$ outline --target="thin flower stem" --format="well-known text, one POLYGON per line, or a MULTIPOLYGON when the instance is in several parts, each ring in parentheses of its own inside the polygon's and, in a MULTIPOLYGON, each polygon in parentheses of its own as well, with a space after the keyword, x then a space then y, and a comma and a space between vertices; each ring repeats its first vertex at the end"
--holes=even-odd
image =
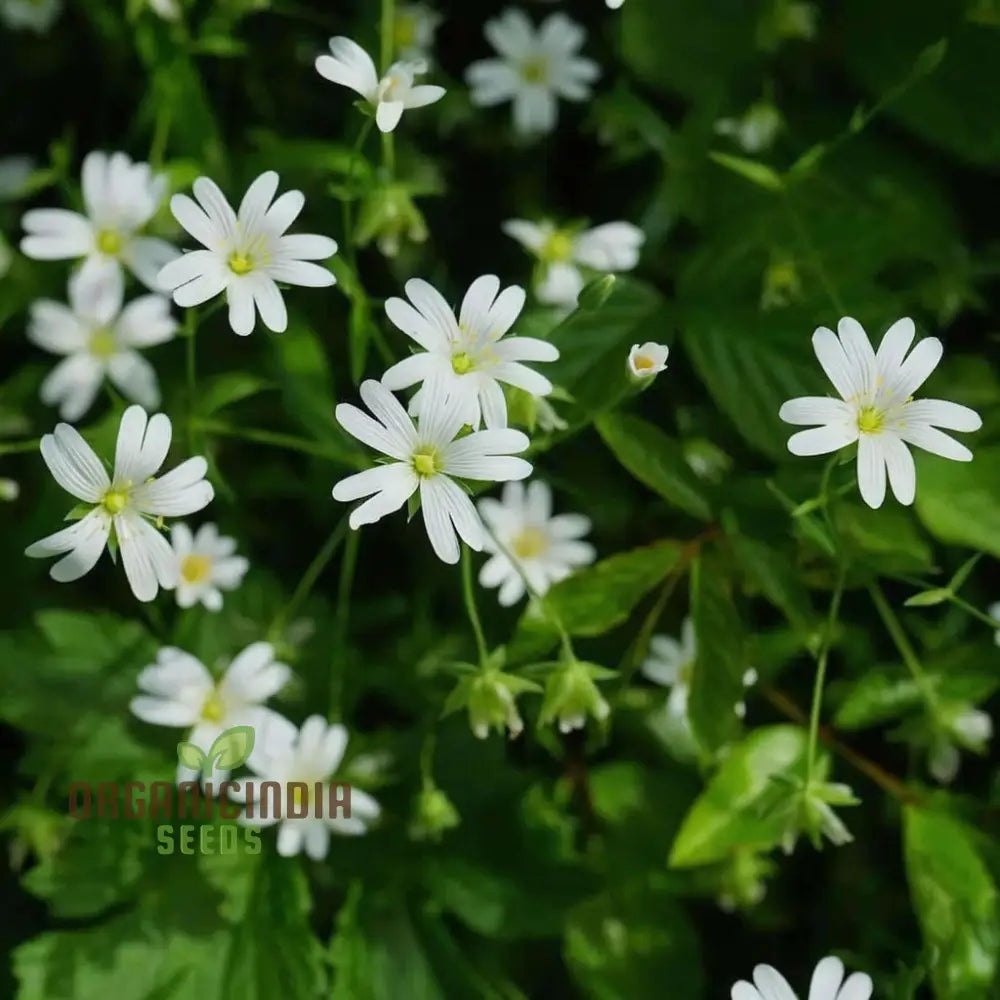
POLYGON ((814 773, 819 726, 827 664, 833 635, 833 631, 839 617, 839 612, 844 586, 845 568, 841 565, 831 602, 822 644, 817 657, 817 666, 814 684, 809 722, 809 732, 806 767, 806 783, 812 782, 814 773))
POLYGON ((833 282, 819 253, 816 249, 803 223, 793 202, 791 194, 786 194, 783 200, 787 208, 794 229, 806 253, 810 258, 816 273, 839 317, 847 316, 847 310, 833 282))
POLYGON ((964 611, 972 617, 982 622, 995 631, 1000 631, 1000 621, 998 621, 985 612, 978 609, 953 592, 948 598, 949 602, 964 611))
POLYGON ((876 581, 870 585, 868 589, 877 610, 899 653, 920 689, 927 704, 932 709, 936 706, 937 698, 918 658, 895 613, 887 601, 879 585, 876 581))
POLYGON ((468 616, 475 636, 480 667, 485 670, 488 662, 488 649, 475 601, 472 579, 471 551, 467 545, 462 543, 462 578, 463 598, 468 616))
MULTIPOLYGON (((382 0, 381 5, 380 44, 380 55, 381 71, 383 75, 387 73, 392 61, 394 47, 395 25, 395 0, 382 0)), ((382 139, 383 165, 390 180, 394 177, 395 170, 394 136, 392 132, 383 132, 382 139)))
POLYGON ((329 683, 328 718, 332 721, 339 721, 341 712, 340 707, 344 660, 346 656, 346 644, 349 631, 350 603, 360 543, 360 531, 352 529, 348 531, 338 584, 338 593, 334 619, 333 661, 331 665, 329 683))
POLYGON ((374 118, 366 117, 362 124, 356 141, 353 148, 349 169, 346 178, 347 196, 342 201, 342 213, 344 233, 345 254, 356 274, 353 223, 353 199, 351 188, 353 184, 355 169, 374 121, 374 118))
POLYGON ((303 574, 292 596, 285 606, 276 614, 268 630, 272 642, 279 640, 284 627, 289 623, 307 598, 319 577, 342 542, 347 528, 347 516, 345 515, 334 527, 327 539, 303 574))
POLYGON ((40 439, 32 439, 30 440, 4 443, 0 443, 0 456, 30 452, 38 450, 40 446, 40 439))

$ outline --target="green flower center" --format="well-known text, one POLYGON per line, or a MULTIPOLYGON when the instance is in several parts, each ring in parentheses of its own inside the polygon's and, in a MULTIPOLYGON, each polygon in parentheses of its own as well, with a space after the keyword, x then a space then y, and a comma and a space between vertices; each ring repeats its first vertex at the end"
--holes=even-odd
POLYGON ((475 365, 475 361, 469 353, 462 351, 455 353, 452 357, 452 366, 455 373, 460 375, 465 374, 474 369, 475 365))
POLYGON ((109 256, 116 256, 120 254, 123 246, 123 240, 121 235, 116 230, 108 229, 104 229, 99 232, 96 239, 96 246, 100 253, 109 256))
POLYGON ((112 488, 103 497, 102 504, 106 511, 113 515, 120 513, 128 504, 129 496, 127 488, 123 487, 118 489, 112 488))
POLYGON ((205 701, 202 708, 202 718, 211 722, 221 722, 225 717, 226 712, 224 703, 216 690, 214 690, 205 701))
POLYGON ((414 453, 412 460, 414 468, 418 475, 425 478, 432 477, 441 471, 439 466, 437 453, 435 449, 428 446, 414 453))
POLYGON ((522 77, 525 82, 539 84, 544 82, 548 76, 548 67, 546 61, 542 58, 534 58, 525 61, 521 67, 521 73, 522 77))
POLYGON ((211 575, 212 561, 207 555, 191 554, 184 558, 180 567, 180 575, 187 583, 197 583, 205 580, 211 575))
POLYGON ((571 236, 563 231, 556 231, 550 235, 542 246, 540 254, 543 260, 550 262, 568 261, 572 256, 574 244, 571 236))
POLYGON ((96 357, 103 360, 107 360, 115 353, 116 347, 114 336, 110 330, 106 328, 99 328, 93 332, 90 339, 89 348, 90 352, 96 357))
POLYGON ((880 432, 883 426, 884 420, 884 414, 876 408, 868 406, 860 410, 857 419, 857 425, 860 432, 866 434, 876 434, 880 432))
POLYGON ((511 541, 511 549, 521 560, 536 557, 544 552, 548 546, 548 539, 546 535, 541 529, 534 527, 527 527, 511 541))
POLYGON ((228 259, 228 266, 236 275, 244 275, 249 273, 253 270, 255 266, 253 258, 249 254, 245 254, 238 252, 233 252, 228 259))

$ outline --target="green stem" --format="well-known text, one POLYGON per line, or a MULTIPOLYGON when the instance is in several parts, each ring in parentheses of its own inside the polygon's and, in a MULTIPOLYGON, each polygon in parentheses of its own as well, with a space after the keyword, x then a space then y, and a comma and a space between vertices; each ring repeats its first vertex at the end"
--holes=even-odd
POLYGON ((352 151, 351 161, 346 179, 347 196, 342 200, 342 213, 344 233, 344 252, 356 273, 353 222, 353 195, 351 190, 353 183, 355 168, 360 157, 365 142, 374 122, 374 118, 366 117, 362 125, 352 151))
POLYGON ((346 514, 336 525, 321 548, 303 574, 290 600, 275 616, 268 630, 272 642, 278 641, 284 628, 293 618, 307 598, 319 577, 343 540, 347 525, 346 514))
POLYGON ((360 531, 351 529, 348 534, 338 585, 337 605, 335 610, 333 651, 334 661, 331 665, 329 691, 329 717, 333 722, 339 718, 342 669, 341 665, 346 653, 346 645, 349 629, 350 600, 357 562, 360 540, 360 531))
POLYGON ((786 194, 784 201, 789 213, 793 226, 805 252, 811 258, 813 266, 830 300, 840 317, 847 315, 847 310, 827 270, 819 253, 816 249, 794 205, 790 194, 786 194))
POLYGON ((877 610, 899 653, 921 691, 928 706, 932 708, 936 705, 936 695, 910 642, 893 610, 888 603, 877 582, 870 585, 868 589, 877 610))
MULTIPOLYGON (((395 25, 395 0, 381 0, 380 47, 380 55, 381 71, 383 75, 387 73, 392 61, 394 45, 395 25)), ((394 137, 392 132, 382 133, 383 164, 390 180, 394 176, 395 165, 394 137)))
POLYGON ((172 104, 168 102, 161 102, 157 113, 154 130, 149 153, 149 163, 154 167, 160 167, 164 159, 169 134, 172 123, 172 104))
POLYGON ((40 439, 32 439, 32 440, 4 443, 0 443, 0 456, 29 452, 38 450, 40 446, 40 439))
POLYGON ((191 454, 195 454, 195 427, 196 373, 196 355, 197 309, 190 309, 185 318, 186 352, 186 376, 188 396, 188 418, 187 427, 188 449, 191 454))
POLYGON ((395 158, 394 135, 392 132, 382 133, 382 142, 383 164, 387 176, 390 181, 394 178, 395 172, 395 158))
POLYGON ((844 586, 844 570, 841 566, 831 602, 822 644, 817 657, 817 666, 814 684, 809 722, 809 732, 806 767, 806 782, 811 782, 813 778, 819 730, 819 722, 821 711, 827 664, 835 626, 839 617, 839 612, 844 586))
POLYGON ((463 598, 468 616, 475 636, 480 667, 485 670, 488 662, 488 649, 475 601, 472 580, 471 552, 468 545, 462 544, 462 576, 463 598))
POLYGON ((432 789, 435 784, 433 778, 433 759, 435 747, 436 737, 435 731, 432 729, 427 733, 422 746, 420 758, 420 766, 422 781, 423 789, 432 789))
POLYGON ((1000 630, 1000 622, 993 618, 988 614, 978 609, 962 598, 955 594, 951 594, 948 600, 957 607, 961 609, 974 618, 982 622, 995 631, 1000 630))
POLYGON ((368 467, 363 459, 343 452, 334 446, 264 429, 236 427, 211 419, 195 418, 193 422, 194 426, 210 434, 286 449, 337 462, 349 467, 361 470, 368 467))

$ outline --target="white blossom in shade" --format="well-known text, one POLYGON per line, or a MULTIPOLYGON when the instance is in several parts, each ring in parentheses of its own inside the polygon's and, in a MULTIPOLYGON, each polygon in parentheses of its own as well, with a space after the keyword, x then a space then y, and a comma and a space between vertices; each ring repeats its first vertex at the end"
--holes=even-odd
POLYGON ((178 570, 178 579, 175 596, 180 607, 187 608, 199 602, 210 611, 217 612, 223 605, 222 591, 234 590, 239 586, 249 567, 247 558, 235 554, 236 539, 219 535, 217 527, 211 523, 202 525, 194 535, 185 523, 179 522, 172 527, 171 540, 178 570))
POLYGON ((20 486, 18 482, 12 479, 6 478, 0 478, 0 501, 9 502, 15 501, 20 496, 20 486))
POLYGON ((62 0, 0 0, 0 20, 11 29, 29 29, 39 34, 45 34, 57 18, 62 8, 62 0))
POLYGON ((639 379, 647 379, 653 377, 666 369, 669 349, 666 345, 662 345, 652 342, 647 342, 641 345, 633 345, 628 356, 628 366, 630 374, 639 379))
MULTIPOLYGON (((856 971, 845 978, 845 966, 839 958, 830 955, 818 962, 812 976, 807 1000, 870 1000, 874 985, 870 975, 856 971)), ((796 994, 781 973, 771 966, 762 963, 753 969, 753 984, 742 980, 736 983, 731 990, 731 1000, 796 1000, 796 994)))
POLYGON ((152 410, 160 404, 160 394, 155 370, 139 353, 139 349, 167 342, 175 336, 178 324, 170 314, 170 301, 162 295, 150 294, 133 300, 123 310, 124 284, 121 270, 115 267, 76 271, 69 281, 69 306, 49 300, 36 301, 31 307, 28 339, 37 346, 64 357, 41 384, 41 400, 48 405, 58 405, 61 418, 75 422, 89 409, 106 377, 128 399, 152 410))
POLYGON ((756 154, 766 151, 772 146, 783 125, 782 116, 774 106, 768 102, 760 102, 753 105, 739 118, 724 118, 717 121, 713 127, 716 133, 733 139, 740 148, 747 153, 756 154))
POLYGON ((833 452, 856 442, 858 483, 862 498, 871 508, 880 508, 885 496, 887 479, 897 500, 906 506, 913 503, 916 486, 915 464, 907 444, 953 460, 970 461, 973 453, 938 428, 960 431, 977 431, 983 423, 977 413, 964 405, 936 399, 913 400, 912 394, 923 384, 942 358, 943 344, 936 338, 925 338, 910 352, 916 334, 912 319, 904 318, 893 324, 885 334, 876 354, 862 326, 851 317, 840 320, 837 335, 827 328, 817 328, 812 340, 817 359, 842 399, 827 397, 801 397, 784 403, 779 412, 780 419, 795 425, 820 425, 793 435, 787 445, 795 455, 808 456, 833 452))
POLYGON ((995 602, 987 608, 987 614, 997 623, 997 629, 994 633, 994 638, 996 645, 1000 646, 1000 602, 995 602))
POLYGON ((552 492, 545 482, 534 480, 526 486, 519 481, 505 484, 501 500, 486 497, 478 501, 478 510, 488 530, 484 548, 491 555, 480 571, 479 582, 483 587, 499 588, 498 601, 503 606, 511 606, 521 599, 526 591, 525 578, 536 593, 543 594, 554 584, 564 579, 577 569, 593 562, 597 553, 591 544, 581 540, 591 529, 591 520, 580 514, 552 514, 552 492))
POLYGON ((285 233, 304 207, 304 195, 298 190, 287 191, 275 200, 280 176, 271 170, 257 177, 247 190, 236 214, 217 185, 207 177, 198 177, 192 186, 196 201, 183 194, 174 195, 169 206, 175 218, 205 249, 188 252, 164 267, 159 278, 179 306, 192 308, 225 291, 227 297, 230 327, 240 336, 249 335, 255 327, 257 311, 266 328, 279 333, 287 329, 287 310, 277 282, 312 287, 326 287, 336 283, 332 272, 310 261, 327 259, 338 251, 336 242, 327 236, 285 233))
POLYGON ((680 640, 664 635, 654 635, 651 640, 649 654, 641 668, 642 675, 655 683, 670 689, 667 705, 668 716, 687 725, 687 710, 691 679, 697 653, 697 643, 693 623, 689 617, 682 624, 680 640))
POLYGON ((942 730, 931 744, 928 760, 928 768, 932 776, 941 784, 950 784, 957 776, 960 766, 962 749, 983 756, 987 751, 987 746, 993 735, 993 725, 991 717, 985 712, 963 703, 947 706, 943 709, 942 730))
POLYGON ((557 228, 551 221, 536 223, 520 219, 511 219, 502 224, 502 232, 517 240, 541 262, 540 278, 535 287, 536 296, 542 303, 569 308, 576 306, 579 293, 586 283, 582 267, 597 274, 616 273, 632 270, 636 267, 645 237, 641 229, 625 221, 608 223, 580 232, 557 228))
POLYGON ((152 291, 163 291, 156 278, 162 266, 177 256, 177 249, 161 239, 138 235, 158 210, 166 192, 167 179, 164 175, 155 176, 147 163, 135 163, 123 152, 110 154, 94 151, 83 159, 81 180, 85 215, 64 209, 34 209, 25 213, 22 223, 26 233, 20 248, 26 256, 39 260, 86 259, 86 268, 123 265, 152 291))
MULTIPOLYGON (((507 426, 507 406, 500 382, 518 387, 534 396, 546 396, 554 388, 549 380, 522 362, 555 361, 560 355, 556 346, 537 338, 505 337, 519 316, 525 300, 524 289, 513 285, 501 290, 499 278, 489 275, 476 279, 465 294, 458 318, 441 294, 425 281, 412 278, 404 287, 410 301, 390 297, 384 305, 391 322, 424 349, 391 366, 382 377, 382 384, 395 391, 434 379, 442 383, 448 395, 458 399, 462 423, 478 428, 483 421, 490 430, 507 426)), ((410 401, 410 413, 418 414, 423 403, 425 390, 420 389, 410 401)))
POLYGON ((148 0, 149 8, 162 19, 171 22, 179 20, 182 12, 178 0, 148 0))
MULTIPOLYGON (((139 719, 150 724, 189 729, 186 739, 207 754, 214 740, 225 730, 238 725, 251 725, 255 731, 255 744, 250 758, 252 762, 275 730, 285 731, 292 724, 263 704, 284 686, 291 676, 290 667, 275 660, 274 648, 266 642, 257 642, 247 647, 233 659, 221 679, 217 680, 196 657, 175 647, 162 648, 157 655, 157 662, 144 668, 137 679, 141 694, 130 701, 130 710, 139 719)), ((195 779, 197 773, 180 763, 177 770, 177 782, 195 779)), ((213 770, 212 780, 224 780, 227 771, 213 770)))
POLYGON ((611 9, 619 9, 623 6, 624 0, 606 0, 606 6, 611 9))
POLYGON ((512 100, 514 127, 524 135, 537 135, 552 132, 557 123, 558 99, 581 102, 589 98, 592 84, 601 74, 596 63, 577 54, 585 39, 585 29, 560 12, 550 15, 537 30, 524 12, 517 9, 509 9, 485 24, 485 35, 500 57, 475 62, 466 70, 466 79, 471 88, 471 99, 474 105, 491 106, 512 100))
POLYGON ((413 63, 430 63, 436 31, 442 20, 441 15, 426 3, 412 3, 400 6, 396 11, 394 23, 394 41, 395 51, 402 61, 413 63))
MULTIPOLYGON (((277 851, 283 857, 294 856, 303 851, 315 861, 326 857, 331 832, 346 835, 361 835, 380 817, 380 807, 371 795, 352 785, 349 790, 350 815, 331 815, 325 786, 322 803, 311 802, 317 781, 327 787, 341 764, 348 741, 348 733, 344 725, 328 723, 320 714, 307 718, 300 729, 275 729, 262 741, 260 754, 248 760, 248 766, 262 779, 253 783, 255 809, 253 816, 243 815, 240 821, 249 826, 266 826, 278 824, 277 851), (283 789, 291 782, 304 782, 305 789, 294 788, 296 810, 307 814, 299 818, 288 816, 261 816, 259 793, 265 781, 277 781, 283 789)), ((287 794, 281 794, 282 809, 287 801, 287 794)))
POLYGON ((404 110, 419 108, 439 101, 447 91, 440 86, 416 84, 414 79, 427 70, 425 62, 398 62, 390 66, 385 76, 380 79, 373 61, 367 52, 349 38, 338 36, 329 40, 330 53, 317 57, 315 64, 317 72, 326 79, 353 90, 362 96, 373 108, 377 127, 384 133, 392 132, 400 122, 404 110))
POLYGON ((35 168, 34 160, 30 157, 23 155, 0 158, 0 201, 9 201, 18 199, 26 193, 27 184, 35 168))
POLYGON ((77 580, 93 568, 113 533, 131 589, 139 601, 153 601, 160 587, 171 589, 177 584, 177 564, 171 546, 151 521, 164 517, 182 517, 203 509, 215 496, 211 484, 205 480, 207 464, 203 457, 191 457, 160 478, 154 478, 166 458, 172 435, 171 421, 164 413, 148 417, 142 406, 132 405, 123 413, 118 431, 113 474, 110 478, 100 459, 73 426, 63 423, 41 439, 41 454, 57 483, 90 510, 72 525, 29 546, 25 553, 29 557, 63 556, 51 567, 50 576, 59 583, 77 580))
POLYGON ((339 501, 367 500, 351 512, 349 523, 352 529, 374 522, 399 509, 418 490, 424 524, 434 552, 446 563, 457 564, 460 554, 458 536, 473 550, 482 551, 485 532, 475 506, 455 479, 495 482, 524 479, 531 475, 532 465, 514 454, 524 451, 530 443, 526 435, 513 429, 491 429, 474 432, 456 440, 464 422, 461 398, 447 396, 439 383, 427 383, 428 395, 416 425, 396 398, 380 383, 369 379, 361 384, 360 395, 375 419, 351 404, 338 404, 335 418, 348 433, 394 461, 342 479, 333 489, 333 498, 339 501))

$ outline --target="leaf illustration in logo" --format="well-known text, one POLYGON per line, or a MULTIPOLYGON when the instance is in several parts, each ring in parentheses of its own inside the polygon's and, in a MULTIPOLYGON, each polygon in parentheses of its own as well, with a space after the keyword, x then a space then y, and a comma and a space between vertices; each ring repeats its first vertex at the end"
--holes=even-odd
POLYGON ((255 739, 254 727, 247 725, 239 725, 223 731, 213 743, 208 753, 208 759, 222 770, 231 770, 245 763, 253 750, 255 739))
POLYGON ((183 741, 177 744, 177 753, 179 761, 183 766, 196 771, 200 771, 207 759, 205 753, 196 744, 187 741, 183 741))

